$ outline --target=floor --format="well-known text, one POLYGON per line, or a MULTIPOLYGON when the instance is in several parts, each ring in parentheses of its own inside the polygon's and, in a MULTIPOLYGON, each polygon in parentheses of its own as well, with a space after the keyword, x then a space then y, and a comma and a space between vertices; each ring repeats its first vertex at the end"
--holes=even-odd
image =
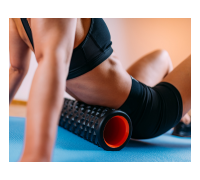
POLYGON ((26 117, 26 112, 27 106, 23 104, 11 103, 9 107, 9 116, 22 117, 26 117))
MULTIPOLYGON (((14 99, 9 106, 9 116, 22 117, 26 117, 27 102, 26 101, 16 100, 14 99)), ((65 92, 65 93, 64 97, 69 99, 73 99, 74 101, 74 98, 65 92)))

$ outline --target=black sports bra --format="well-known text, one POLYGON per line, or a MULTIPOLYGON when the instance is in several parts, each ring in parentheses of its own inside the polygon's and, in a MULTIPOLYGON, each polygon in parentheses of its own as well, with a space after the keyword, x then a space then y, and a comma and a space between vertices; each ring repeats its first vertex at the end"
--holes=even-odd
MULTIPOLYGON (((90 27, 85 39, 80 43, 80 45, 73 50, 72 56, 69 69, 69 73, 67 79, 68 80, 79 76, 84 74, 93 69, 105 60, 112 54, 113 50, 111 46, 112 44, 110 34, 108 29, 103 19, 99 18, 92 18, 90 27)), ((30 27, 26 18, 21 18, 21 21, 34 50, 34 45, 33 41, 32 34, 30 27)))

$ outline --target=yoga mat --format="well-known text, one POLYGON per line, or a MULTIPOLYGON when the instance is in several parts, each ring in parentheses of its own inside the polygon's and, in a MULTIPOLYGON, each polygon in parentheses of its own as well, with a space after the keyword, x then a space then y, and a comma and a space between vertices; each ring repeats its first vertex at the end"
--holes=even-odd
MULTIPOLYGON (((125 147, 119 151, 107 151, 80 137, 60 127, 58 128, 55 146, 53 150, 52 159, 53 162, 191 162, 191 138, 186 138, 174 136, 171 136, 172 130, 158 137, 146 140, 133 140, 131 139, 125 147)), ((9 117, 9 161, 12 162, 18 161, 23 149, 25 118, 15 117, 9 117)))

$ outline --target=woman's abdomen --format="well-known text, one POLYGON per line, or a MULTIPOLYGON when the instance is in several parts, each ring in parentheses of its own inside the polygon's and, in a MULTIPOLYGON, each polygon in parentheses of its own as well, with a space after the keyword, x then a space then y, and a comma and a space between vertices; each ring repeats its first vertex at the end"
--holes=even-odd
POLYGON ((112 54, 109 58, 92 70, 76 78, 66 81, 66 92, 76 99, 85 103, 93 105, 97 105, 109 107, 117 109, 124 103, 128 96, 131 88, 131 78, 129 74, 123 68, 121 64, 116 57, 112 54))

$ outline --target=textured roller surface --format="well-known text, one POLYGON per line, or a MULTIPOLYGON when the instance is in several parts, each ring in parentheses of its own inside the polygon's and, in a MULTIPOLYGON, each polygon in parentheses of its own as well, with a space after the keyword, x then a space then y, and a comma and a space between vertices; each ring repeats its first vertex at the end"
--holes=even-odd
POLYGON ((104 109, 90 106, 76 101, 65 99, 63 108, 61 113, 61 117, 59 122, 59 126, 60 126, 89 141, 99 146, 98 141, 98 139, 96 133, 98 126, 100 122, 100 117, 104 116, 108 109, 104 109))
POLYGON ((130 118, 125 113, 121 111, 108 108, 99 106, 94 106, 86 104, 85 103, 67 99, 64 99, 64 102, 59 122, 59 126, 60 126, 90 142, 103 148, 106 150, 119 150, 124 147, 124 144, 126 144, 130 138, 132 130, 132 127, 130 118), (127 140, 123 145, 118 148, 111 148, 107 146, 103 139, 103 132, 106 122, 113 117, 118 115, 122 116, 126 118, 130 126, 129 133, 127 140))

